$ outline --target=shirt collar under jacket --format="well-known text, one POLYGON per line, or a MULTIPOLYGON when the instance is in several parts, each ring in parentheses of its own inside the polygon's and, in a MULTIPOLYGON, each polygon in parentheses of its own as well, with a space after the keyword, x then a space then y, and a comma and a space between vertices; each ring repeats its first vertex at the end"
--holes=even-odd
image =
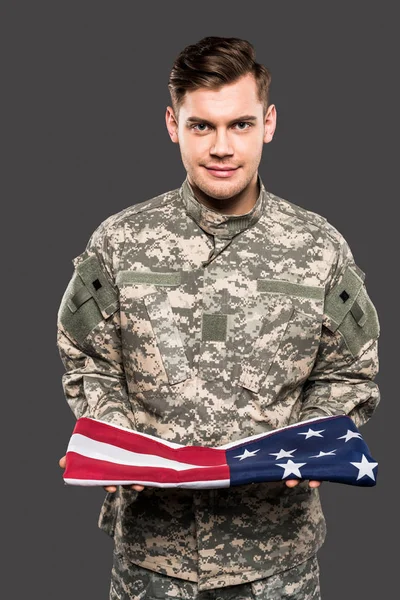
POLYGON ((229 238, 233 236, 257 222, 260 217, 263 213, 268 199, 266 190, 258 173, 258 185, 260 190, 259 195, 253 208, 247 213, 240 215, 227 215, 207 207, 196 199, 193 189, 189 182, 187 177, 180 188, 179 193, 185 205, 186 211, 204 231, 215 236, 229 238))

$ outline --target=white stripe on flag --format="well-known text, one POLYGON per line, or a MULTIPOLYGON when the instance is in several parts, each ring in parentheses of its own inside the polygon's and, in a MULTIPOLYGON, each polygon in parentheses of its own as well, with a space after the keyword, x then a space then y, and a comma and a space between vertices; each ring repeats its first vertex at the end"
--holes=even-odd
MULTIPOLYGON (((134 485, 141 485, 151 487, 174 488, 202 489, 221 488, 226 488, 230 486, 230 480, 215 480, 195 481, 180 483, 164 483, 149 481, 143 481, 135 480, 134 485)), ((64 478, 65 484, 91 486, 131 485, 126 480, 120 481, 113 479, 112 481, 108 480, 85 480, 70 478, 64 478)))
POLYGON ((72 451, 89 458, 106 461, 119 464, 140 467, 152 467, 167 468, 179 471, 192 469, 211 468, 206 466, 193 465, 172 460, 149 454, 144 454, 132 452, 107 443, 96 441, 80 434, 72 434, 67 451, 72 451))
MULTIPOLYGON (((156 441, 165 445, 171 448, 181 448, 185 447, 185 444, 181 444, 162 439, 162 438, 141 432, 134 430, 118 425, 114 424, 110 424, 104 421, 105 424, 110 425, 113 429, 117 429, 131 433, 140 433, 140 436, 156 441)), ((96 422, 104 422, 100 419, 95 419, 91 417, 83 417, 86 419, 96 422)))

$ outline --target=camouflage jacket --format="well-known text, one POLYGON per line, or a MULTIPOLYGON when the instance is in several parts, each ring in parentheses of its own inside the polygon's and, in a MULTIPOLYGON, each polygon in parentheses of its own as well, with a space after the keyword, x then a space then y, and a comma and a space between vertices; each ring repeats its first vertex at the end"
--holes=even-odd
MULTIPOLYGON (((182 444, 219 445, 320 415, 348 414, 359 427, 372 416, 380 397, 374 378, 378 370, 377 341, 380 329, 377 314, 365 288, 364 276, 342 235, 321 216, 268 192, 258 175, 259 196, 251 211, 243 215, 225 215, 204 206, 196 199, 187 178, 181 187, 127 208, 105 220, 92 235, 84 252, 73 260, 75 269, 59 307, 57 345, 66 370, 62 380, 65 396, 76 418, 90 416, 182 444)), ((296 488, 288 488, 284 481, 210 490, 145 488, 141 493, 119 487, 117 493, 108 493, 101 509, 98 526, 114 538, 116 548, 136 564, 172 576, 198 582, 199 590, 243 583, 271 575, 300 563, 317 551, 324 541, 326 530, 318 489, 310 489, 304 480, 296 488)))

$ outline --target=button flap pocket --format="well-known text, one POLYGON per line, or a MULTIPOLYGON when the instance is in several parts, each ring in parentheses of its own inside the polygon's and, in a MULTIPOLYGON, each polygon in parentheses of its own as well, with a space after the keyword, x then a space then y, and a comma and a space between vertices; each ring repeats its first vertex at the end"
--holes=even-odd
POLYGON ((138 389, 143 392, 152 392, 164 385, 181 383, 190 376, 191 370, 182 337, 172 307, 172 296, 177 293, 179 307, 181 285, 185 280, 185 273, 181 271, 160 272, 149 270, 128 269, 119 271, 116 276, 116 283, 119 289, 119 295, 121 315, 121 328, 123 352, 132 366, 132 374, 138 389))
POLYGON ((239 385, 248 389, 253 392, 258 393, 262 382, 267 374, 286 328, 289 320, 294 310, 293 304, 289 299, 282 296, 279 301, 275 303, 272 310, 266 314, 262 314, 260 308, 256 308, 259 312, 260 320, 262 320, 261 328, 249 355, 243 359, 239 381, 239 385))
POLYGON ((154 293, 146 294, 143 298, 151 324, 153 330, 157 340, 157 343, 170 385, 186 380, 189 375, 190 369, 189 364, 178 328, 177 328, 171 306, 166 291, 159 289, 154 293))
POLYGON ((286 386, 294 385, 298 385, 307 378, 312 369, 316 356, 320 340, 321 332, 321 321, 317 319, 315 315, 310 315, 295 309, 290 317, 289 321, 282 337, 279 348, 275 356, 275 360, 273 365, 269 372, 269 378, 274 380, 275 384, 282 384, 286 386))

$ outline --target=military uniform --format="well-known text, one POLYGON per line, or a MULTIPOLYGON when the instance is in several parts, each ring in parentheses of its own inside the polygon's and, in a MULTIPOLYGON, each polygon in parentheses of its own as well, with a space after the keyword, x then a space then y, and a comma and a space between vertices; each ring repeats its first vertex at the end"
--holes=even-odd
MULTIPOLYGON (((365 288, 365 276, 354 260, 346 240, 324 217, 293 204, 267 191, 258 175, 259 196, 251 211, 243 215, 224 215, 199 203, 186 177, 181 187, 127 208, 105 220, 92 235, 84 252, 74 259, 75 271, 62 299, 58 315, 58 346, 66 371, 62 378, 66 398, 76 417, 89 416, 183 444, 220 445, 320 415, 348 414, 359 428, 371 417, 379 401, 379 391, 374 379, 378 369, 377 342, 380 330, 377 314, 365 288)), ((98 526, 114 538, 116 553, 139 567, 196 584, 200 592, 275 576, 312 559, 324 541, 326 530, 318 489, 310 489, 306 480, 289 489, 283 480, 212 490, 145 488, 141 493, 121 488, 105 497, 98 526)))

